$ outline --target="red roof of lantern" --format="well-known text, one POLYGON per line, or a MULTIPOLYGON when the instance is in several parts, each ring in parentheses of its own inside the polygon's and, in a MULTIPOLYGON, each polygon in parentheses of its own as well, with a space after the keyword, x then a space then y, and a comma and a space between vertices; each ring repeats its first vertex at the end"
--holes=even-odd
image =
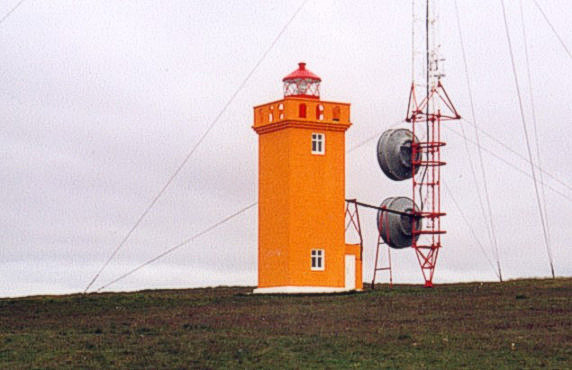
POLYGON ((283 78, 283 81, 299 79, 309 79, 317 81, 321 81, 321 78, 310 71, 306 69, 306 63, 302 62, 299 63, 299 68, 283 78))

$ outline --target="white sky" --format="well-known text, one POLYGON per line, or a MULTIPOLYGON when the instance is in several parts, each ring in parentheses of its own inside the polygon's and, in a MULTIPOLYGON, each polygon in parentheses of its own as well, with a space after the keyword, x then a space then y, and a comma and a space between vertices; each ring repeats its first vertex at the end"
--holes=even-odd
MULTIPOLYGON (((0 275, 0 296, 78 292, 84 288, 211 123, 302 1, 26 1, 0 25, 0 275)), ((257 137, 252 128, 252 106, 282 98, 281 79, 305 60, 309 69, 322 77, 322 99, 351 102, 353 125, 345 137, 348 148, 385 130, 404 117, 411 80, 411 1, 328 1, 310 0, 296 17, 165 194, 93 286, 97 288, 257 199, 257 137)), ((557 276, 572 276, 572 252, 569 245, 572 198, 571 131, 572 61, 531 0, 523 0, 543 169, 568 187, 545 175, 546 189, 546 197, 552 249, 557 276)), ((526 150, 500 4, 498 0, 458 1, 478 124, 484 130, 526 157, 526 150)), ((256 212, 254 208, 202 238, 111 286, 110 290, 256 284, 256 212)), ((483 152, 504 277, 508 278, 550 275, 532 180, 488 154, 483 152)), ((497 279, 448 194, 442 193, 447 232, 437 265, 434 283, 497 279)), ((493 258, 462 138, 444 129, 446 166, 442 175, 483 244, 489 258, 493 258)), ((375 139, 347 156, 346 196, 377 204, 389 196, 410 195, 410 182, 396 183, 383 176, 375 157, 375 139)), ((453 0, 441 0, 440 25, 443 56, 447 58, 445 85, 460 114, 472 121, 453 0)), ((518 0, 505 2, 529 130, 533 134, 518 0)), ((538 1, 566 45, 572 49, 572 5, 568 0, 538 1)), ((407 249, 392 253, 395 283, 423 283, 414 251, 407 249)), ((361 210, 365 234, 364 281, 371 280, 376 238, 374 212, 361 210)), ((529 174, 529 164, 482 135, 482 145, 529 174)), ((474 129, 464 121, 447 124, 455 131, 463 124, 469 138, 474 141, 474 129)), ((0 17, 16 6, 17 0, 0 1, 0 17)), ((478 170, 476 147, 470 144, 471 157, 478 170)))

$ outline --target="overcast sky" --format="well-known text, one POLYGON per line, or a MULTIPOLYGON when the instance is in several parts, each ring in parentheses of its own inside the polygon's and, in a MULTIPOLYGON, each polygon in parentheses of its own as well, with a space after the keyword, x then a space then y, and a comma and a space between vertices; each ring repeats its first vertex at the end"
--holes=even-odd
MULTIPOLYGON (((83 290, 219 113, 302 2, 292 1, 51 1, 25 0, 0 26, 0 296, 78 292, 83 290)), ((348 148, 395 126, 404 118, 411 80, 411 1, 308 1, 288 27, 169 188, 95 283, 95 289, 245 206, 257 200, 257 136, 252 129, 252 106, 282 98, 281 79, 302 61, 322 79, 322 99, 352 103, 352 126, 345 137, 348 148)), ((447 58, 444 84, 460 114, 526 158, 527 153, 504 26, 500 1, 458 1, 476 115, 472 117, 453 0, 441 0, 439 23, 443 57, 447 58)), ((571 118, 572 60, 531 0, 523 0, 523 5, 544 178, 550 241, 557 276, 572 276, 571 223, 572 212, 571 118)), ((441 153, 448 163, 442 177, 452 193, 443 192, 444 225, 448 232, 438 260, 434 283, 497 279, 485 256, 495 261, 470 168, 470 158, 479 170, 476 147, 469 142, 469 156, 459 132, 462 125, 470 141, 476 140, 473 127, 465 121, 448 123, 443 135, 448 144, 441 153), (450 195, 456 199, 484 247, 482 252, 450 195)), ((212 232, 108 288, 114 290, 256 284, 257 254, 257 216, 255 207, 212 232)), ((481 144, 512 166, 483 151, 502 269, 506 278, 547 277, 550 273, 529 164, 482 133, 481 144)), ((410 196, 410 181, 394 183, 381 173, 375 157, 375 139, 346 156, 346 196, 375 204, 392 195, 410 196)), ((528 128, 535 149, 519 1, 507 1, 507 13, 528 128)), ((572 49, 572 4, 567 0, 537 0, 567 47, 572 49)), ((414 251, 407 249, 392 252, 395 283, 423 283, 414 251)), ((376 241, 375 212, 361 210, 365 238, 364 279, 370 282, 376 241)), ((18 0, 0 1, 0 17, 14 8, 18 0)))

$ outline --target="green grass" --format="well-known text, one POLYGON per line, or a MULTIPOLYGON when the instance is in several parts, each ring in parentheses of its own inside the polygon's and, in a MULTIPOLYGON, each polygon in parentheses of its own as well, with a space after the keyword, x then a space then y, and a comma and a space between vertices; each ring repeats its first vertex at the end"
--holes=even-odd
POLYGON ((14 299, 0 299, 0 368, 106 368, 113 367, 136 368, 251 368, 349 368, 353 367, 446 368, 468 367, 473 368, 572 368, 572 279, 521 280, 502 283, 440 285, 433 289, 411 286, 382 287, 357 294, 310 296, 256 296, 248 294, 252 288, 226 287, 206 289, 149 291, 62 296, 43 296, 14 299))

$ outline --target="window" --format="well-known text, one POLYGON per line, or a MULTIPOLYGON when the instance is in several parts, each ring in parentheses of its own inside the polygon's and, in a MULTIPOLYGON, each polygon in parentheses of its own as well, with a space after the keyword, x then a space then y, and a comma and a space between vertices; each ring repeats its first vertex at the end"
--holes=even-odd
POLYGON ((324 154, 325 152, 325 135, 320 133, 312 133, 312 154, 324 154))
POLYGON ((323 120, 324 118, 324 107, 322 104, 318 104, 316 107, 316 119, 319 120, 323 120))
POLYGON ((312 249, 311 252, 311 270, 316 271, 322 271, 325 269, 324 258, 324 254, 325 254, 323 249, 312 249))
POLYGON ((306 118, 306 104, 303 104, 303 103, 299 105, 299 117, 302 118, 306 118))
POLYGON ((340 121, 340 108, 339 106, 335 106, 333 109, 333 121, 340 121))

